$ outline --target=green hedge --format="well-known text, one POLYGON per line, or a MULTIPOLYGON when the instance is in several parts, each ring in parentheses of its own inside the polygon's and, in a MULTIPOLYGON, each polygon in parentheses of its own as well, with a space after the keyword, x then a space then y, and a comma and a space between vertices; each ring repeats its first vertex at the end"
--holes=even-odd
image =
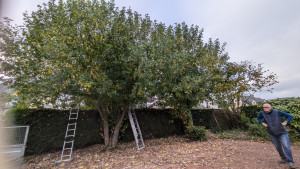
MULTIPOLYGON (((39 110, 35 109, 14 109, 9 111, 6 115, 14 118, 14 125, 29 125, 30 127, 25 155, 38 154, 45 152, 50 152, 60 150, 62 149, 66 129, 68 122, 69 115, 69 111, 56 110, 50 109, 43 109, 39 110)), ((94 144, 100 143, 102 140, 98 132, 100 128, 100 122, 99 113, 90 110, 88 111, 80 111, 77 123, 77 127, 74 148, 79 148, 94 144)))
POLYGON ((262 110, 262 109, 261 105, 249 105, 251 106, 246 106, 241 108, 241 112, 244 113, 245 113, 246 117, 251 118, 249 119, 257 118, 258 113, 262 110))
MULTIPOLYGON (((10 116, 14 117, 14 125, 30 125, 30 128, 25 155, 40 154, 40 153, 57 151, 62 149, 66 129, 68 121, 69 111, 46 109, 12 109, 5 115, 8 117, 10 116)), ((181 120, 172 118, 170 110, 143 109, 135 111, 137 116, 140 127, 144 138, 166 137, 165 136, 177 134, 177 135, 184 134, 183 124, 181 120)), ((74 149, 82 148, 94 144, 103 143, 102 133, 102 127, 100 117, 98 112, 94 110, 80 110, 79 116, 78 118, 74 149)), ((134 140, 131 127, 127 116, 126 115, 120 134, 119 138, 121 142, 125 142, 134 140)))
MULTIPOLYGON (((172 135, 180 135, 184 134, 184 126, 182 120, 178 119, 174 119, 171 114, 172 109, 137 109, 139 110, 135 110, 135 111, 139 124, 144 139, 153 138, 166 137, 172 135)), ((134 140, 134 138, 130 124, 129 120, 128 119, 127 121, 128 117, 127 115, 123 125, 123 126, 127 126, 126 127, 125 133, 120 135, 120 140, 125 142, 134 140)))
POLYGON ((210 129, 215 126, 214 123, 214 119, 213 115, 214 109, 195 109, 190 112, 192 112, 193 122, 195 126, 205 126, 206 129, 210 129))

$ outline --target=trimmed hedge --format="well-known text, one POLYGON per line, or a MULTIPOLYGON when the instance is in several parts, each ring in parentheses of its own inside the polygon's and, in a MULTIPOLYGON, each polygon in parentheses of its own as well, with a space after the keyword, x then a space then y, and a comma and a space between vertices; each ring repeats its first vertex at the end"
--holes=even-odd
POLYGON ((245 106, 241 108, 241 112, 244 113, 245 113, 246 117, 251 118, 249 119, 257 118, 258 113, 262 110, 262 109, 261 105, 248 105, 250 106, 245 106))
MULTIPOLYGON (((165 137, 172 135, 180 135, 184 134, 184 126, 182 120, 178 119, 174 119, 171 114, 172 109, 137 109, 139 110, 135 110, 135 111, 141 131, 144 139, 154 138, 165 137)), ((128 117, 127 115, 124 121, 123 126, 126 126, 126 129, 124 133, 119 136, 120 140, 126 142, 134 140, 134 138, 128 117)))
POLYGON ((233 114, 230 114, 226 113, 226 111, 219 109, 193 109, 192 112, 193 122, 195 126, 203 126, 207 129, 217 130, 222 129, 222 130, 227 129, 229 129, 237 127, 237 125, 234 118, 237 115, 233 114))
MULTIPOLYGON (((5 115, 14 117, 14 125, 30 125, 30 128, 25 155, 40 154, 46 152, 58 151, 62 149, 66 128, 68 123, 69 111, 65 110, 43 109, 12 109, 5 115)), ((135 111, 137 116, 140 127, 144 138, 164 137, 175 134, 179 135, 184 134, 184 126, 181 120, 172 118, 170 110, 144 109, 135 111)), ((99 114, 96 110, 80 110, 77 122, 77 126, 74 149, 82 148, 90 145, 103 143, 101 122, 99 114)), ((120 132, 119 139, 121 142, 125 142, 134 140, 131 127, 127 115, 126 115, 120 132)))
MULTIPOLYGON (((30 127, 25 155, 39 154, 45 152, 51 152, 61 150, 63 145, 66 129, 68 122, 69 115, 69 111, 48 109, 13 109, 8 112, 5 116, 12 116, 14 120, 14 125, 29 125, 30 127)), ((99 134, 100 124, 100 118, 99 114, 95 111, 87 110, 89 111, 80 111, 77 122, 77 127, 74 148, 79 148, 99 143, 103 140, 102 139, 99 134)))
POLYGON ((214 125, 215 124, 213 115, 214 109, 193 109, 192 111, 191 109, 193 120, 193 122, 195 126, 205 126, 206 129, 211 129, 214 125))

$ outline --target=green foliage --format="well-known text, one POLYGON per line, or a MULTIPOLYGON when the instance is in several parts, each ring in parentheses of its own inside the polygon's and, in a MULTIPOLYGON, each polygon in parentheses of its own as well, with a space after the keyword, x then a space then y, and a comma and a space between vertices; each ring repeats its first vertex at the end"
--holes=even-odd
POLYGON ((191 140, 198 140, 203 141, 207 139, 206 136, 206 131, 204 126, 188 126, 186 129, 186 133, 187 137, 191 140))
POLYGON ((239 102, 246 93, 252 93, 259 92, 266 88, 268 92, 271 91, 270 87, 275 84, 279 82, 275 79, 277 79, 277 75, 272 72, 268 74, 268 70, 264 70, 262 64, 255 65, 255 64, 249 61, 243 61, 240 63, 226 63, 223 70, 220 74, 218 79, 219 83, 216 83, 216 87, 212 90, 212 94, 215 98, 220 107, 225 108, 229 108, 234 111, 238 111, 238 108, 243 105, 234 105, 239 102))
POLYGON ((203 30, 196 26, 183 23, 170 26, 152 21, 148 15, 143 17, 130 9, 119 9, 115 7, 114 1, 94 0, 76 1, 72 0, 60 1, 51 0, 30 14, 24 14, 24 24, 17 26, 12 26, 7 18, 0 25, 0 39, 1 63, 0 72, 10 78, 0 80, 14 89, 16 98, 13 98, 17 107, 38 107, 49 103, 55 106, 65 106, 70 100, 74 102, 83 102, 88 107, 99 110, 104 127, 105 143, 116 138, 125 112, 139 103, 144 103, 150 98, 157 97, 162 107, 171 107, 175 109, 173 116, 181 118, 186 126, 191 125, 192 120, 191 108, 205 99, 216 100, 225 107, 235 99, 248 91, 258 91, 263 87, 267 87, 276 83, 276 76, 272 74, 265 77, 265 72, 260 64, 257 67, 248 62, 243 62, 239 64, 228 62, 229 58, 225 50, 225 43, 221 44, 219 40, 209 39, 207 43, 203 43, 203 30), (107 138, 113 134, 113 139, 107 138))
POLYGON ((266 129, 263 125, 256 123, 252 124, 254 123, 249 123, 249 131, 251 132, 251 136, 252 136, 264 139, 265 140, 269 140, 269 135, 266 129))
POLYGON ((218 133, 220 138, 225 139, 239 139, 248 140, 253 138, 249 135, 249 132, 239 128, 235 128, 235 129, 224 130, 218 133))
POLYGON ((258 112, 259 112, 263 109, 261 107, 263 106, 259 105, 250 105, 248 106, 243 106, 241 109, 241 113, 244 113, 246 117, 251 118, 249 119, 257 118, 258 112))
POLYGON ((189 26, 184 23, 176 24, 173 28, 172 26, 166 27, 163 23, 158 24, 154 23, 154 29, 152 36, 155 41, 151 41, 152 45, 156 47, 152 49, 153 55, 150 55, 151 61, 147 70, 155 73, 154 79, 151 80, 152 87, 150 91, 153 95, 157 96, 161 106, 164 107, 168 106, 175 109, 174 116, 182 118, 187 127, 191 122, 191 109, 201 101, 209 97, 210 91, 209 89, 214 87, 214 81, 216 73, 220 71, 229 58, 224 50, 225 44, 221 44, 218 39, 214 41, 210 39, 207 43, 203 43, 203 30, 196 26, 189 26), (154 68, 149 66, 153 64, 152 60, 156 62, 154 68))

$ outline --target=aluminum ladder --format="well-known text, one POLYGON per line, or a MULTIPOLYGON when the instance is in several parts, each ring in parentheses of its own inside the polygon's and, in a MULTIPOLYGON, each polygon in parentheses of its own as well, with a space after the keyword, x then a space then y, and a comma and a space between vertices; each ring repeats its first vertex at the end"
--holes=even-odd
POLYGON ((144 148, 145 148, 144 141, 142 135, 137 119, 136 115, 134 111, 135 110, 129 110, 128 113, 129 118, 130 122, 134 137, 135 137, 136 145, 137 145, 137 149, 140 150, 144 148))
POLYGON ((75 136, 77 124, 78 115, 79 111, 79 104, 77 107, 73 109, 71 106, 70 110, 69 119, 65 135, 65 141, 64 139, 63 149, 61 155, 61 157, 59 161, 55 161, 55 163, 57 163, 63 161, 70 161, 72 156, 73 149, 75 136))

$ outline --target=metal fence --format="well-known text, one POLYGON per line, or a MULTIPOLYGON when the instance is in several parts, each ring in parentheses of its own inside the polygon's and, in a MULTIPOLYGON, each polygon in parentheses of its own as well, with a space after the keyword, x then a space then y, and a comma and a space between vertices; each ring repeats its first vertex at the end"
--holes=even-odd
POLYGON ((13 168, 21 168, 22 162, 23 164, 23 159, 25 151, 29 130, 29 126, 12 126, 10 127, 1 127, 2 132, 0 133, 4 133, 5 139, 4 137, 4 142, 5 144, 1 147, 2 151, 1 152, 3 155, 13 168))

